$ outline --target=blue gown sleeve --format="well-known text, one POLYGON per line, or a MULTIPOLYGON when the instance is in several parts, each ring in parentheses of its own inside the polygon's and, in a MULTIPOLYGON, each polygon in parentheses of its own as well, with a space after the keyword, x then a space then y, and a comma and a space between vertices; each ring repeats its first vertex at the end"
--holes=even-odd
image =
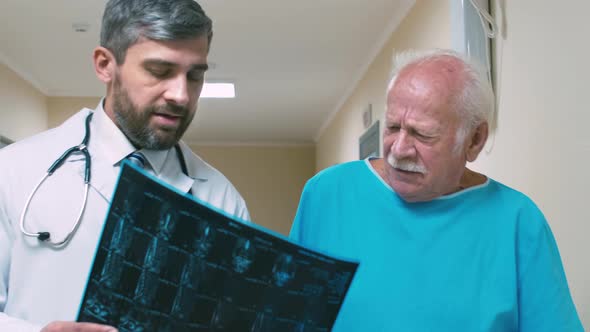
POLYGON ((569 290, 564 270, 556 242, 547 221, 539 209, 530 201, 529 204, 522 208, 518 217, 517 244, 518 299, 519 321, 519 332, 551 332, 555 331, 572 332, 584 331, 579 318, 569 290))
POLYGON ((289 234, 289 238, 296 242, 296 243, 303 244, 304 239, 302 233, 304 226, 303 224, 307 218, 305 217, 306 213, 309 194, 309 181, 305 186, 301 195, 297 211, 289 234))

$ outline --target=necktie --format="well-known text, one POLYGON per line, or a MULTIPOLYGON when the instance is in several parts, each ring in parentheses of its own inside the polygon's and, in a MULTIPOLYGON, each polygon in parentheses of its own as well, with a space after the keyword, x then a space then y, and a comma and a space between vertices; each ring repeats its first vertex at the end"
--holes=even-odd
POLYGON ((146 163, 147 162, 145 156, 140 152, 137 151, 127 156, 127 160, 136 166, 142 169, 145 169, 146 163))

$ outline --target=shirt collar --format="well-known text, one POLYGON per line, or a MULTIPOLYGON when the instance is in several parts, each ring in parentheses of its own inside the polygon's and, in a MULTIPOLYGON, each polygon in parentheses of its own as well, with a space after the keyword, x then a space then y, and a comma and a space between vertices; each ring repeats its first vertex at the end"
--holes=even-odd
POLYGON ((159 175, 161 172, 164 164, 167 158, 169 153, 171 153, 171 149, 163 150, 156 150, 142 149, 138 151, 145 156, 156 175, 159 175))

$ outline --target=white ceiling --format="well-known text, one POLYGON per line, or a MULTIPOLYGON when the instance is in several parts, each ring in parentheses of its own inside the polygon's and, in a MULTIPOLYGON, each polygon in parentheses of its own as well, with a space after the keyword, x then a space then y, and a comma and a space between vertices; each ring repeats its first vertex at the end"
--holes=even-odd
MULTIPOLYGON (((201 99, 196 117, 185 136, 185 141, 205 143, 251 143, 255 144, 312 143, 330 117, 343 103, 392 32, 413 4, 413 0, 200 0, 199 2, 214 22, 214 37, 209 61, 214 64, 206 76, 209 81, 229 80, 236 84, 236 99, 201 99)), ((92 49, 97 45, 104 0, 0 0, 0 60, 49 96, 103 96, 105 87, 94 76, 91 60, 92 49), (73 23, 88 23, 90 27, 87 33, 75 33, 72 28, 73 23)))

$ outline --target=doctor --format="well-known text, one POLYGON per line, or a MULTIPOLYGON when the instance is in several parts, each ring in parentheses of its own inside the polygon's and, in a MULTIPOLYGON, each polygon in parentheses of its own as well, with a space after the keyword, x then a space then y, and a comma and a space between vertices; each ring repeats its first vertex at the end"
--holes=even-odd
POLYGON ((145 158, 148 171, 177 188, 245 220, 250 218, 243 198, 223 175, 194 154, 180 139, 193 119, 203 84, 212 33, 212 22, 194 0, 109 0, 103 16, 100 46, 94 50, 93 58, 96 75, 106 86, 106 96, 94 110, 83 109, 58 127, 0 150, 0 331, 116 331, 112 327, 74 322, 122 160, 138 149, 145 158), (28 197, 52 164, 69 148, 79 145, 86 135, 87 143, 79 147, 90 155, 90 164, 81 152, 73 153, 37 190, 26 211, 23 230, 31 233, 50 232, 49 239, 26 236, 21 229, 21 217, 28 197), (76 230, 68 237, 77 220, 84 195, 84 176, 88 164, 91 175, 86 206, 76 230))

